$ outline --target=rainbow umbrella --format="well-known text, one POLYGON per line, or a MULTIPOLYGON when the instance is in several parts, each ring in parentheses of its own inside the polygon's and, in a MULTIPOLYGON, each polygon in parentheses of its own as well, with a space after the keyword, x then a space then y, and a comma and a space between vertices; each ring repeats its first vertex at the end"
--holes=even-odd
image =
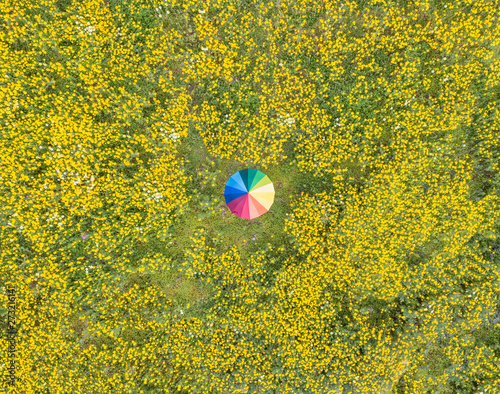
POLYGON ((246 169, 237 172, 229 178, 225 186, 224 196, 227 205, 231 212, 242 218, 249 219, 253 219, 266 213, 270 208, 274 201, 274 197, 275 193, 273 185, 269 178, 263 173, 254 169, 246 169))

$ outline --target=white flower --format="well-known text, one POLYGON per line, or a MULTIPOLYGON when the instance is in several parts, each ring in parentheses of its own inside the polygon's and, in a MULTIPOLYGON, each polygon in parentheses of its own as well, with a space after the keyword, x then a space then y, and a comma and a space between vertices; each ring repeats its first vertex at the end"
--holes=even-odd
POLYGON ((206 51, 209 49, 205 47, 200 48, 203 50, 201 51, 206 51))
POLYGON ((95 28, 93 26, 89 25, 84 29, 87 34, 91 35, 95 30, 95 28))
POLYGON ((200 15, 201 14, 205 14, 205 11, 201 10, 199 10, 200 15))

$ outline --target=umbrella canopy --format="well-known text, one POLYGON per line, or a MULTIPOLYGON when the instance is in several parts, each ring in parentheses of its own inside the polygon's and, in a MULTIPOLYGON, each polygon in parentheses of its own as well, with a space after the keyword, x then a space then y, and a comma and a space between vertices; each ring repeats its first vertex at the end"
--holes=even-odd
POLYGON ((224 196, 227 205, 231 212, 242 218, 249 219, 253 219, 266 213, 270 208, 274 201, 274 197, 275 193, 273 185, 269 178, 263 172, 253 169, 246 169, 237 172, 229 178, 225 186, 224 196))

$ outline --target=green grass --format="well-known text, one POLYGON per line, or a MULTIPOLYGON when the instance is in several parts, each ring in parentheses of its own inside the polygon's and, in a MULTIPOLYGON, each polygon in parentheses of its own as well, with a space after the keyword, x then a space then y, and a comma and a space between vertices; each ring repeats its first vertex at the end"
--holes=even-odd
MULTIPOLYGON (((233 159, 220 159, 209 154, 200 136, 191 126, 188 137, 182 142, 177 155, 188 160, 184 172, 194 178, 185 187, 192 197, 187 210, 169 230, 170 238, 163 242, 158 240, 148 243, 148 247, 155 251, 163 251, 173 262, 173 269, 163 276, 150 278, 151 283, 158 284, 173 301, 175 309, 179 309, 188 304, 197 305, 185 313, 201 318, 215 292, 214 287, 204 284, 198 280, 186 278, 179 271, 185 258, 185 251, 191 248, 191 239, 199 228, 204 228, 209 239, 218 237, 221 241, 220 249, 225 250, 232 245, 236 245, 241 255, 241 260, 246 263, 250 255, 259 250, 269 242, 274 250, 284 245, 290 245, 290 237, 283 232, 285 216, 291 213, 292 201, 302 193, 313 194, 325 191, 333 192, 333 181, 327 177, 317 178, 308 172, 300 173, 294 165, 293 143, 287 143, 286 150, 289 158, 279 165, 265 170, 258 165, 233 159), (269 212, 255 220, 250 221, 242 219, 231 213, 225 205, 223 193, 225 183, 232 174, 244 168, 255 168, 264 172, 273 182, 276 192, 275 201, 269 212), (173 245, 167 244, 171 238, 173 245)), ((417 370, 416 378, 441 375, 450 365, 443 355, 443 347, 438 344, 427 347, 424 365, 417 370)), ((490 174, 480 162, 471 186, 471 197, 480 198, 492 190, 492 178, 496 174, 490 174)), ((340 165, 348 169, 345 177, 362 189, 370 175, 371 169, 363 169, 358 160, 351 160, 340 165)), ((209 93, 200 86, 191 85, 187 88, 193 98, 193 106, 201 103, 209 93)), ((437 60, 440 54, 423 46, 415 56, 419 56, 425 61, 437 60)), ((418 95, 420 100, 425 101, 437 95, 440 88, 437 81, 433 81, 428 92, 418 95)), ((385 69, 385 75, 390 75, 393 67, 385 52, 381 51, 378 64, 385 69)), ((377 311, 385 305, 377 305, 376 301, 370 305, 375 307, 372 324, 376 325, 387 320, 387 316, 383 316, 377 311)), ((451 393, 451 387, 429 387, 427 389, 437 393, 451 393)), ((376 106, 364 106, 365 116, 372 116, 376 106)), ((395 392, 403 392, 404 384, 400 383, 393 388, 395 392)), ((341 89, 349 91, 350 83, 347 79, 341 89)), ((309 23, 313 23, 319 16, 311 14, 309 23)), ((384 133, 387 145, 393 136, 384 133)), ((344 100, 344 104, 348 104, 348 100, 344 100)), ((337 88, 332 84, 331 89, 337 88)))
MULTIPOLYGON (((107 271, 106 264, 87 252, 83 242, 70 249, 73 257, 85 256, 84 264, 98 266, 113 277, 120 277, 117 286, 122 293, 135 286, 145 291, 150 285, 159 288, 164 298, 172 301, 162 312, 198 318, 205 319, 207 310, 214 305, 215 286, 184 274, 183 265, 198 230, 205 229, 207 239, 219 238, 218 248, 225 251, 235 244, 240 254, 242 264, 250 265, 250 256, 270 246, 274 251, 267 255, 275 257, 275 262, 267 266, 269 278, 282 269, 282 264, 294 254, 292 237, 284 232, 285 220, 292 212, 293 202, 302 194, 312 195, 323 192, 334 194, 337 190, 331 175, 316 177, 310 172, 301 173, 297 168, 294 140, 286 142, 284 151, 288 158, 277 165, 266 169, 257 164, 241 161, 238 156, 231 159, 223 159, 210 155, 201 137, 191 123, 187 138, 182 141, 176 157, 187 162, 178 175, 193 176, 184 187, 190 200, 184 212, 167 230, 166 235, 150 234, 145 241, 132 240, 132 254, 125 268, 136 269, 142 257, 158 254, 169 260, 168 269, 160 272, 136 272, 129 274, 107 271), (273 183, 275 190, 275 199, 270 211, 258 218, 250 221, 232 214, 224 202, 224 187, 231 174, 246 168, 255 168, 265 173, 273 183)), ((493 159, 484 159, 478 152, 479 137, 472 126, 466 130, 458 129, 453 143, 458 143, 459 137, 466 136, 465 147, 457 149, 457 155, 471 154, 474 166, 474 174, 470 184, 470 200, 479 200, 496 189, 499 195, 500 175, 492 170, 493 159)), ((101 337, 96 339, 88 330, 89 320, 99 320, 99 298, 91 298, 90 303, 76 309, 68 321, 75 340, 85 349, 103 344, 112 347, 114 341, 101 337)), ((404 393, 404 379, 436 377, 441 375, 452 365, 444 355, 445 343, 427 345, 423 351, 426 358, 413 377, 403 373, 400 382, 393 387, 393 392, 404 393)), ((366 299, 360 307, 362 311, 370 314, 369 324, 375 328, 400 319, 396 308, 384 313, 385 303, 374 297, 366 299)), ((331 98, 343 92, 341 103, 349 107, 348 94, 357 82, 349 76, 357 70, 353 62, 356 54, 350 54, 343 64, 347 71, 345 77, 337 83, 330 83, 325 91, 325 98, 331 98)), ((184 34, 180 47, 197 47, 201 45, 192 32, 194 23, 183 18, 181 10, 176 9, 169 18, 165 17, 164 32, 171 28, 179 28, 184 34)), ((345 182, 355 184, 360 192, 366 186, 373 169, 363 167, 359 158, 339 163, 339 167, 346 168, 345 182)), ((416 57, 434 64, 423 67, 422 72, 427 73, 442 66, 435 63, 441 55, 438 50, 429 50, 428 45, 420 44, 407 51, 408 58, 416 57)), ((496 356, 500 358, 500 332, 498 327, 485 327, 473 333, 477 343, 482 343, 493 348, 496 356)), ((388 99, 383 91, 376 102, 361 100, 350 109, 361 112, 369 121, 376 119, 375 112, 388 99)), ((239 75, 234 86, 225 88, 234 92, 242 90, 249 94, 242 104, 250 113, 254 113, 259 103, 251 92, 258 88, 244 83, 239 75)), ((205 101, 215 98, 201 85, 178 83, 192 96, 191 109, 205 101)), ((478 240, 483 257, 497 265, 500 243, 480 236, 478 240)), ((374 56, 385 77, 389 78, 395 67, 387 50, 376 50, 374 56)), ((408 257, 410 266, 418 266, 438 248, 430 242, 421 249, 408 257)), ((124 339, 144 344, 149 337, 146 331, 128 327, 121 333, 124 339)), ((438 96, 441 88, 438 78, 434 78, 428 92, 417 92, 418 100, 427 103, 438 96)), ((315 62, 319 59, 312 54, 302 57, 304 68, 311 72, 317 70, 326 71, 315 62)), ((171 68, 176 78, 182 75, 183 61, 168 61, 159 73, 171 68)), ((134 125, 136 133, 140 134, 154 107, 148 107, 134 125)), ((145 11, 133 18, 142 25, 152 25, 155 17, 151 11, 145 11)), ((149 166, 160 153, 152 153, 130 145, 149 166)), ((304 17, 307 27, 316 26, 321 15, 309 10, 304 17)), ((154 85, 141 80, 133 89, 147 96, 154 85)), ((379 144, 387 148, 394 136, 387 126, 379 144)), ((436 387, 429 385, 426 390, 442 394, 456 392, 452 387, 436 387)), ((111 122, 111 114, 102 112, 96 115, 96 122, 111 122)), ((253 37, 258 43, 266 38, 262 28, 253 32, 253 37)), ((124 169, 126 178, 133 179, 137 167, 124 169)), ((354 138, 354 142, 363 141, 363 130, 359 127, 354 138)), ((71 3, 66 0, 59 0, 56 5, 61 11, 71 3)), ((442 136, 439 132, 427 138, 433 142, 439 142, 442 136)), ((158 100, 170 100, 170 95, 157 91, 158 100)), ((29 244, 22 239, 20 250, 29 253, 29 244)), ((284 54, 282 60, 295 65, 296 59, 284 54)), ((352 34, 359 37, 363 30, 358 25, 352 34)), ((26 49, 27 44, 19 41, 15 49, 26 49)), ((488 147, 494 158, 499 147, 488 147)), ((110 9, 116 9, 119 1, 110 1, 110 9)), ((99 287, 98 283, 89 285, 89 293, 99 287)), ((82 279, 82 274, 74 276, 74 281, 82 279)), ((393 157, 389 153, 384 160, 390 161, 393 157)), ((367 1, 361 0, 357 3, 363 7, 367 1)), ((500 228, 496 228, 495 233, 500 237, 500 228)), ((297 130, 296 139, 304 130, 297 130)), ((114 159, 120 169, 119 158, 114 159)), ((401 300, 400 304, 404 304, 410 300, 401 300)), ((376 78, 370 72, 368 78, 376 78)), ((269 68, 267 78, 272 74, 269 68)), ((435 7, 441 7, 440 1, 435 7)))
POLYGON ((136 284, 143 290, 151 285, 157 285, 168 298, 172 300, 173 310, 177 311, 190 304, 190 309, 184 308, 185 316, 195 316, 201 318, 216 290, 214 286, 184 275, 182 271, 186 251, 192 247, 192 239, 198 229, 205 229, 207 239, 217 238, 221 240, 220 249, 226 250, 233 245, 237 246, 243 264, 247 264, 249 256, 268 244, 275 250, 287 245, 291 248, 290 237, 284 231, 284 222, 288 214, 292 214, 291 203, 301 192, 305 192, 303 176, 292 163, 293 154, 280 165, 266 170, 258 165, 254 166, 250 163, 243 163, 236 160, 220 159, 209 154, 199 135, 190 127, 188 136, 180 145, 177 157, 185 160, 185 166, 182 170, 193 178, 186 186, 186 190, 191 195, 189 203, 185 211, 167 231, 167 237, 152 234, 145 243, 140 242, 136 243, 131 261, 137 260, 140 256, 160 253, 171 260, 170 269, 162 274, 145 275, 137 273, 124 278, 124 289, 136 284), (230 176, 245 168, 255 168, 265 173, 273 183, 275 190, 275 200, 269 212, 251 221, 234 215, 226 206, 224 198, 224 187, 230 176))

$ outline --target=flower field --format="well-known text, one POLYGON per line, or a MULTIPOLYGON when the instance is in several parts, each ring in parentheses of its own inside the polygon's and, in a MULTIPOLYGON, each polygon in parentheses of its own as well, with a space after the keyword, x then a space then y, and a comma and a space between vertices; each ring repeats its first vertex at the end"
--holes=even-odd
POLYGON ((180 0, 0 0, 0 393, 154 393, 209 394, 500 393, 500 2, 496 0, 180 0), (274 184, 275 200, 268 213, 252 220, 240 219, 225 205, 224 188, 229 176, 247 167, 262 170, 274 184))

